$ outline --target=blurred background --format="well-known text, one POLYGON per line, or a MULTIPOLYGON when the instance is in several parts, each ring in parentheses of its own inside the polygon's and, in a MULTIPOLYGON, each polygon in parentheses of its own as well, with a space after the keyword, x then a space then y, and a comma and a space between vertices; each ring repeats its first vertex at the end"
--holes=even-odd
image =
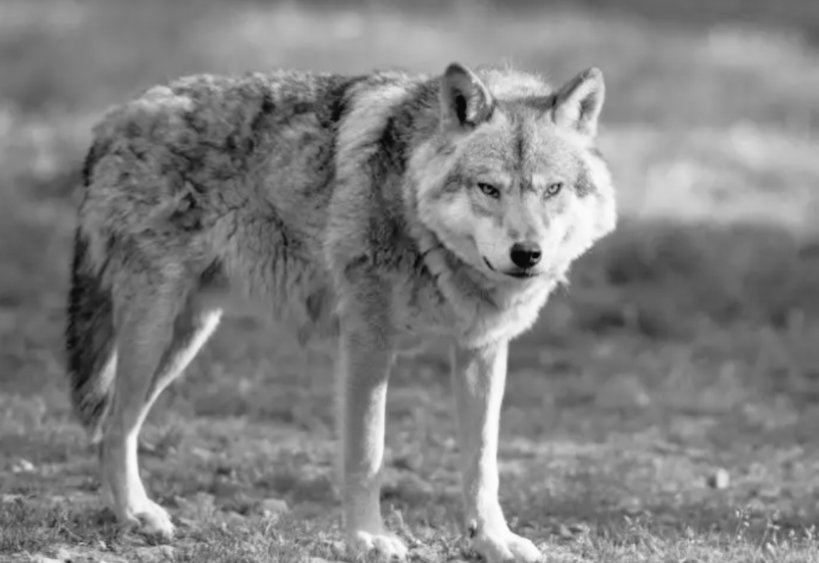
MULTIPOLYGON (((814 0, 439 0, 280 0, 0 0, 0 477, 0 493, 31 498, 96 492, 94 461, 68 411, 62 364, 63 311, 81 163, 95 122, 109 106, 179 75, 200 72, 232 73, 288 67, 355 73, 388 67, 437 74, 453 59, 468 64, 508 62, 561 83, 591 64, 603 69, 608 87, 600 143, 615 175, 622 218, 619 229, 576 265, 568 288, 554 297, 537 328, 514 345, 504 423, 505 493, 535 535, 548 540, 559 520, 614 528, 624 515, 668 513, 658 538, 672 538, 686 528, 734 537, 736 508, 751 506, 766 527, 773 514, 793 530, 810 527, 819 512, 819 106, 819 3, 814 0), (725 468, 732 484, 716 495, 708 484, 717 468, 725 468)), ((186 497, 207 490, 217 513, 252 514, 234 506, 237 492, 284 498, 309 526, 310 502, 325 508, 331 499, 330 447, 316 446, 306 461, 275 445, 282 436, 332 437, 331 350, 302 353, 284 333, 257 330, 253 321, 229 322, 180 382, 159 403, 145 434, 161 464, 147 461, 154 495, 181 512, 186 497), (227 463, 232 488, 222 496, 208 476, 227 463)), ((433 351, 399 367, 391 400, 391 466, 399 474, 391 498, 410 524, 456 529, 457 499, 440 490, 441 456, 452 449, 444 363, 433 351), (436 492, 399 480, 407 466, 436 492), (444 508, 430 516, 430 499, 444 508)), ((34 501, 0 510, 0 523, 19 531, 0 541, 0 551, 36 550, 55 542, 81 544, 93 536, 99 507, 90 501, 58 514, 34 501), (36 527, 46 513, 74 535, 36 527)))

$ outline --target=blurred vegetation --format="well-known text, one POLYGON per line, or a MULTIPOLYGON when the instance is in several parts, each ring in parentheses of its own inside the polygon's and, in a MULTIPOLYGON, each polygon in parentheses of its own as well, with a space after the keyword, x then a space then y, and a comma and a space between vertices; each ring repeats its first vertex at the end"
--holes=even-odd
MULTIPOLYGON (((347 5, 365 8, 383 6, 428 12, 444 9, 459 4, 465 9, 477 5, 499 11, 524 11, 541 10, 545 7, 553 9, 589 10, 599 15, 606 14, 640 18, 648 21, 669 23, 675 26, 749 23, 767 27, 780 25, 794 27, 803 31, 812 39, 819 39, 819 6, 810 0, 782 0, 775 2, 764 0, 691 0, 684 2, 672 0, 546 0, 478 0, 474 2, 467 0, 343 0, 347 5)), ((339 5, 332 0, 297 0, 300 4, 321 7, 339 5)), ((263 4, 267 0, 256 0, 263 4)))

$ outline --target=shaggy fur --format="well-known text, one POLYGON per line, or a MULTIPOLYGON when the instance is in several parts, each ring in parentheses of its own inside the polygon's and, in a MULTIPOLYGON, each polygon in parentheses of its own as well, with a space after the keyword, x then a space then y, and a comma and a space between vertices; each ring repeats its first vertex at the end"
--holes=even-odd
POLYGON ((166 512, 147 497, 139 476, 136 441, 142 422, 159 393, 180 374, 218 324, 220 313, 238 300, 254 302, 270 318, 290 322, 303 340, 315 334, 337 334, 344 516, 349 545, 355 553, 376 552, 386 559, 406 557, 406 547, 383 529, 378 503, 388 373, 396 353, 423 337, 451 341, 453 384, 460 425, 466 525, 475 548, 490 561, 536 561, 541 555, 532 543, 510 532, 497 500, 497 435, 509 340, 531 327, 553 287, 565 278, 571 262, 614 227, 616 215, 611 177, 593 141, 604 92, 601 72, 588 69, 556 91, 535 76, 507 69, 470 70, 454 63, 436 78, 385 72, 354 77, 293 72, 238 77, 194 76, 152 88, 138 98, 111 110, 96 128, 85 168, 85 186, 76 235, 66 343, 74 405, 81 421, 101 443, 102 480, 118 518, 147 532, 170 537, 174 528, 166 512))

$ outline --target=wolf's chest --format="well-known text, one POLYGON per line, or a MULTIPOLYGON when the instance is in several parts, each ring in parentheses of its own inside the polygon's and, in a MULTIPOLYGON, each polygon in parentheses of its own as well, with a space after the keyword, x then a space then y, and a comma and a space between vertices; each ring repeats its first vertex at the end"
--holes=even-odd
POLYGON ((420 342, 430 338, 444 338, 456 336, 456 328, 459 321, 455 311, 430 280, 415 278, 417 279, 402 279, 393 285, 391 308, 394 328, 397 332, 400 348, 417 348, 420 342))
POLYGON ((400 349, 415 350, 426 342, 456 341, 466 345, 480 345, 500 339, 511 339, 532 326, 548 296, 549 288, 545 287, 534 290, 524 299, 501 306, 483 299, 476 295, 462 294, 456 299, 447 298, 431 278, 416 278, 394 285, 392 307, 394 328, 396 329, 400 349))

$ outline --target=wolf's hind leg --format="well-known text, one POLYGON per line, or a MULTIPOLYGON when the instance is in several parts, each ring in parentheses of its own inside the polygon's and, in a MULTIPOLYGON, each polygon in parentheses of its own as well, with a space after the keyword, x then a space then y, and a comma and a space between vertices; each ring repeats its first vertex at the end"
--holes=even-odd
POLYGON ((164 388, 180 374, 217 325, 220 311, 197 308, 186 300, 186 288, 178 282, 168 281, 158 287, 143 287, 125 303, 120 304, 117 364, 113 402, 104 432, 100 453, 103 485, 109 492, 114 510, 120 522, 135 525, 144 533, 169 538, 173 535, 173 526, 167 512, 148 498, 139 475, 137 444, 139 431, 152 405, 164 388))
POLYGON ((175 320, 172 339, 165 351, 151 383, 151 395, 148 402, 148 409, 152 405, 164 389, 180 376, 218 326, 223 311, 218 308, 206 307, 199 303, 190 301, 175 320))

